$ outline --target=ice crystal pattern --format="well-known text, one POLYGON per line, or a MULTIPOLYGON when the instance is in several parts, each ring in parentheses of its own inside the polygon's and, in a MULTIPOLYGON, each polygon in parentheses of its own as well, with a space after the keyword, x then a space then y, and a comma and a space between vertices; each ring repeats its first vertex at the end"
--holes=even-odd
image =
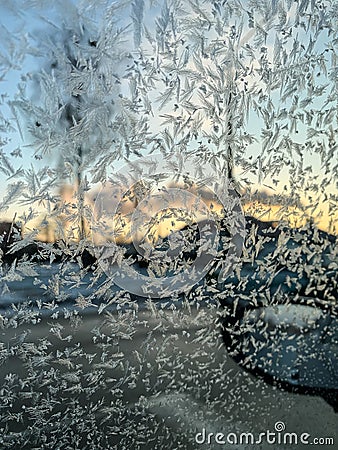
POLYGON ((0 269, 0 447, 6 449, 196 449, 195 433, 205 428, 209 432, 263 432, 281 418, 297 424, 304 411, 313 410, 300 432, 334 433, 334 412, 337 408, 338 373, 337 276, 338 161, 337 152, 338 109, 337 6, 335 1, 190 0, 76 1, 13 0, 1 2, 0 99, 0 220, 0 249, 2 261, 0 269), (136 270, 156 287, 159 279, 188 270, 205 250, 209 228, 198 229, 198 221, 207 218, 216 224, 217 245, 212 248, 212 265, 187 290, 158 295, 137 295, 114 278, 117 271, 136 270), (227 264, 233 237, 229 230, 240 223, 221 212, 216 185, 230 183, 245 212, 245 239, 239 254, 232 252, 231 271, 227 264), (114 186, 124 188, 113 217, 100 216, 101 206, 114 203, 114 186), (163 172, 152 170, 152 154, 166 162, 163 172), (188 193, 179 206, 169 194, 176 189, 188 193), (108 263, 115 266, 112 274, 97 257, 110 251, 108 263), (143 226, 133 227, 137 207, 143 214, 143 226), (219 180, 206 179, 205 166, 212 167, 219 180), (165 196, 169 204, 159 212, 158 204, 165 196), (171 233, 158 235, 162 221, 171 233), (140 159, 148 174, 140 178, 140 159), (155 214, 149 214, 149 197, 153 202, 155 214))

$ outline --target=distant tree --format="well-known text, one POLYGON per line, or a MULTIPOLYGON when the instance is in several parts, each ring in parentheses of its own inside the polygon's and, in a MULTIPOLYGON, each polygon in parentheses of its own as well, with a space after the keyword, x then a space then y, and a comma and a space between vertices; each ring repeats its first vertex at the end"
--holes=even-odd
MULTIPOLYGON (((72 133, 81 123, 85 117, 85 113, 83 108, 86 101, 84 97, 85 93, 82 88, 84 81, 80 80, 85 78, 85 72, 92 63, 93 56, 90 52, 90 47, 96 47, 98 41, 90 39, 84 29, 75 31, 64 29, 60 49, 56 46, 52 54, 53 60, 50 65, 51 72, 56 75, 58 79, 67 84, 66 89, 68 95, 60 105, 63 110, 59 121, 64 125, 66 131, 72 133), (84 59, 81 58, 81 53, 85 53, 88 58, 84 59), (73 85, 72 78, 77 81, 73 85), (88 49, 84 48, 88 45, 88 49), (79 51, 82 45, 81 52, 79 51), (64 77, 67 75, 68 79, 64 77)), ((85 238, 84 199, 84 178, 83 174, 87 157, 90 150, 87 143, 85 142, 77 142, 72 146, 70 155, 66 158, 73 167, 74 173, 74 178, 78 194, 79 239, 85 238)))
MULTIPOLYGON (((86 221, 85 217, 84 196, 89 187, 88 177, 91 173, 93 183, 104 180, 111 161, 119 159, 122 153, 117 141, 122 120, 119 116, 121 99, 119 95, 121 82, 120 77, 127 59, 128 50, 123 42, 125 31, 117 26, 114 17, 114 8, 112 7, 101 27, 99 22, 93 22, 75 9, 65 16, 61 25, 50 20, 51 27, 34 35, 42 56, 41 69, 33 75, 34 94, 29 97, 26 90, 21 90, 21 96, 12 103, 13 111, 23 114, 31 136, 36 160, 46 160, 46 154, 57 160, 56 169, 51 175, 54 187, 69 182, 74 185, 76 193, 78 233, 80 240, 85 237, 86 221), (94 162, 104 158, 100 173, 93 170, 94 162), (110 152, 114 154, 112 158, 106 157, 110 152)), ((69 215, 74 215, 74 208, 70 208, 69 215)), ((36 199, 31 194, 31 203, 36 199)))

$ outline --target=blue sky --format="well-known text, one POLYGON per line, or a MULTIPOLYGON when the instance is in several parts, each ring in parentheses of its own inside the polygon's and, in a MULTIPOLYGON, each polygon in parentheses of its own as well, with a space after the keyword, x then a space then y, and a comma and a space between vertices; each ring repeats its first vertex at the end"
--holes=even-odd
MULTIPOLYGON (((2 2, 0 6, 1 20, 0 36, 4 45, 1 52, 4 56, 0 65, 2 77, 0 84, 2 93, 6 93, 9 99, 14 99, 24 78, 28 79, 45 64, 49 56, 41 54, 39 47, 34 45, 30 49, 28 43, 34 42, 29 38, 44 28, 54 28, 50 23, 60 24, 60 14, 66 11, 66 15, 74 14, 74 21, 76 17, 76 10, 70 6, 76 3, 65 0, 57 3, 58 8, 52 8, 50 1, 18 1, 2 2)), ((290 169, 285 158, 285 166, 274 179, 278 178, 278 183, 274 185, 272 171, 267 167, 266 177, 261 181, 255 168, 259 162, 258 158, 262 153, 263 140, 261 131, 265 126, 263 120, 251 109, 249 120, 245 126, 245 130, 256 137, 256 141, 247 147, 246 152, 243 156, 247 167, 253 161, 257 162, 251 171, 239 166, 235 170, 239 179, 248 177, 255 187, 267 190, 273 195, 273 188, 278 192, 284 192, 284 186, 290 186, 290 169), (267 186, 274 187, 270 190, 267 186)), ((13 125, 17 128, 11 133, 6 132, 2 139, 10 137, 12 141, 2 149, 16 171, 21 167, 26 168, 30 166, 41 167, 46 164, 53 166, 56 162, 55 158, 47 157, 42 160, 36 160, 33 155, 34 151, 30 146, 30 138, 22 122, 22 137, 13 120, 13 125), (19 147, 22 151, 22 157, 15 156, 15 151, 19 147)), ((324 178, 325 167, 323 168, 318 149, 307 147, 303 152, 301 157, 296 154, 289 158, 299 158, 304 169, 310 167, 311 176, 317 176, 317 183, 324 178)), ((307 128, 298 118, 296 128, 290 134, 293 141, 301 146, 307 141, 307 128)), ((317 53, 321 53, 332 39, 325 29, 316 36, 315 45, 317 53)), ((281 103, 278 89, 271 96, 274 108, 290 109, 294 100, 294 95, 281 103)), ((296 32, 292 31, 301 45, 307 48, 311 34, 299 27, 296 32)), ((295 2, 287 12, 286 30, 293 30, 296 14, 295 2)), ((272 60, 276 42, 276 36, 270 31, 266 45, 268 58, 272 60)), ((160 7, 151 10, 147 9, 145 16, 147 25, 151 27, 154 22, 154 16, 159 13, 160 7)), ((314 99, 312 105, 314 110, 323 108, 328 95, 324 91, 323 95, 314 99)), ((78 1, 79 6, 95 20, 95 12, 90 2, 78 1)), ((0 173, 0 195, 4 195, 7 185, 13 181, 0 173)), ((315 73, 314 82, 316 86, 327 83, 329 77, 324 74, 315 73)), ((13 118, 12 112, 4 102, 1 106, 2 115, 6 118, 13 118)), ((327 188, 331 192, 337 192, 335 175, 331 172, 331 180, 327 188)), ((249 44, 257 38, 249 29, 244 31, 243 35, 249 44)), ((155 130, 159 125, 157 117, 150 120, 151 125, 155 130)), ((329 71, 335 61, 327 55, 327 66, 329 71)), ((306 196, 299 185, 299 194, 305 202, 306 196)), ((4 215, 9 219, 13 214, 13 207, 4 215)), ((100 10, 100 2, 96 2, 96 12, 100 10)), ((326 137, 318 136, 318 141, 327 139, 326 137)), ((144 43, 144 48, 150 50, 149 44, 144 43)), ((27 91, 28 95, 34 96, 34 91, 27 91)), ((275 156, 278 159, 279 151, 277 146, 275 156)), ((121 23, 130 19, 121 17, 121 23)), ((244 52, 246 42, 242 42, 244 52)), ((287 53, 291 52, 292 48, 287 48, 287 53)), ((256 81, 259 85, 259 76, 256 81)), ((331 162, 334 162, 335 153, 331 162)), ((319 71, 317 66, 314 71, 319 71)), ((327 170, 332 171, 332 166, 327 170)), ((284 6, 288 3, 282 2, 284 6)), ((326 92, 330 91, 328 86, 326 92)))

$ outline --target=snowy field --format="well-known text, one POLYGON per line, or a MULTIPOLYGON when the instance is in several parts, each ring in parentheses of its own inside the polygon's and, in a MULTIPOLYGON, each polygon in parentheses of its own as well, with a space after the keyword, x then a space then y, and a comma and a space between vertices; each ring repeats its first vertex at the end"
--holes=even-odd
MULTIPOLYGON (((206 285, 198 294, 203 301, 199 304, 186 297, 179 300, 163 299, 159 301, 131 298, 114 285, 103 291, 104 278, 99 278, 94 284, 92 272, 78 278, 78 285, 74 284, 74 274, 78 268, 77 264, 61 265, 35 265, 35 273, 27 274, 21 279, 12 280, 9 272, 2 277, 1 318, 1 361, 0 375, 3 380, 4 401, 0 410, 8 425, 1 436, 3 448, 34 449, 44 442, 45 448, 213 449, 276 448, 263 440, 260 444, 230 443, 218 444, 213 440, 217 433, 234 438, 234 434, 273 432, 277 421, 285 424, 285 432, 308 433, 312 437, 336 437, 337 417, 332 407, 319 396, 290 393, 268 384, 263 378, 244 371, 228 354, 221 336, 218 316, 223 309, 206 285), (213 437, 208 445, 206 436, 211 433, 213 437), (92 304, 79 302, 92 298, 92 304)), ((337 389, 337 368, 338 328, 336 318, 317 308, 289 304, 256 309, 243 316, 241 324, 246 333, 251 330, 249 336, 238 344, 247 367, 257 366, 266 373, 293 384, 337 389)), ((278 449, 307 448, 303 443, 294 447, 282 444, 278 449)))
MULTIPOLYGON (((204 430, 208 433, 233 433, 250 432, 256 435, 267 430, 274 431, 275 422, 284 422, 288 432, 308 433, 313 437, 331 436, 337 439, 336 429, 337 418, 332 408, 321 398, 284 392, 245 372, 228 356, 216 325, 216 309, 205 307, 198 311, 185 308, 176 311, 130 312, 122 316, 92 313, 67 319, 42 319, 35 325, 24 323, 3 332, 1 379, 5 380, 2 389, 10 389, 12 397, 2 404, 2 413, 11 415, 6 432, 2 436, 2 448, 39 448, 37 443, 45 442, 45 448, 62 448, 62 442, 69 442, 69 433, 73 432, 75 448, 84 448, 92 442, 92 448, 160 449, 277 448, 271 444, 249 445, 237 445, 195 444, 195 434, 204 430), (11 446, 11 442, 20 442, 22 446, 11 446), (26 380, 23 384, 18 381, 18 377, 26 380)), ((306 445, 279 445, 280 449, 306 448, 306 445)))

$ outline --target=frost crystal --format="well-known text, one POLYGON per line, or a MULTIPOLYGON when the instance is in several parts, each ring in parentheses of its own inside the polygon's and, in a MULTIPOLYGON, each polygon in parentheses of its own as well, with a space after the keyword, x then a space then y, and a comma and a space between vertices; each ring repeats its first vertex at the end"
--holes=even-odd
MULTIPOLYGON (((0 3, 0 38, 0 182, 0 449, 178 449, 217 448, 219 432, 227 445, 267 448, 268 442, 239 442, 241 435, 281 431, 338 439, 335 426, 338 407, 338 333, 337 312, 338 282, 337 221, 338 217, 337 8, 336 1, 179 0, 73 1, 16 0, 0 3)), ((279 442, 285 450, 293 445, 279 442)))

